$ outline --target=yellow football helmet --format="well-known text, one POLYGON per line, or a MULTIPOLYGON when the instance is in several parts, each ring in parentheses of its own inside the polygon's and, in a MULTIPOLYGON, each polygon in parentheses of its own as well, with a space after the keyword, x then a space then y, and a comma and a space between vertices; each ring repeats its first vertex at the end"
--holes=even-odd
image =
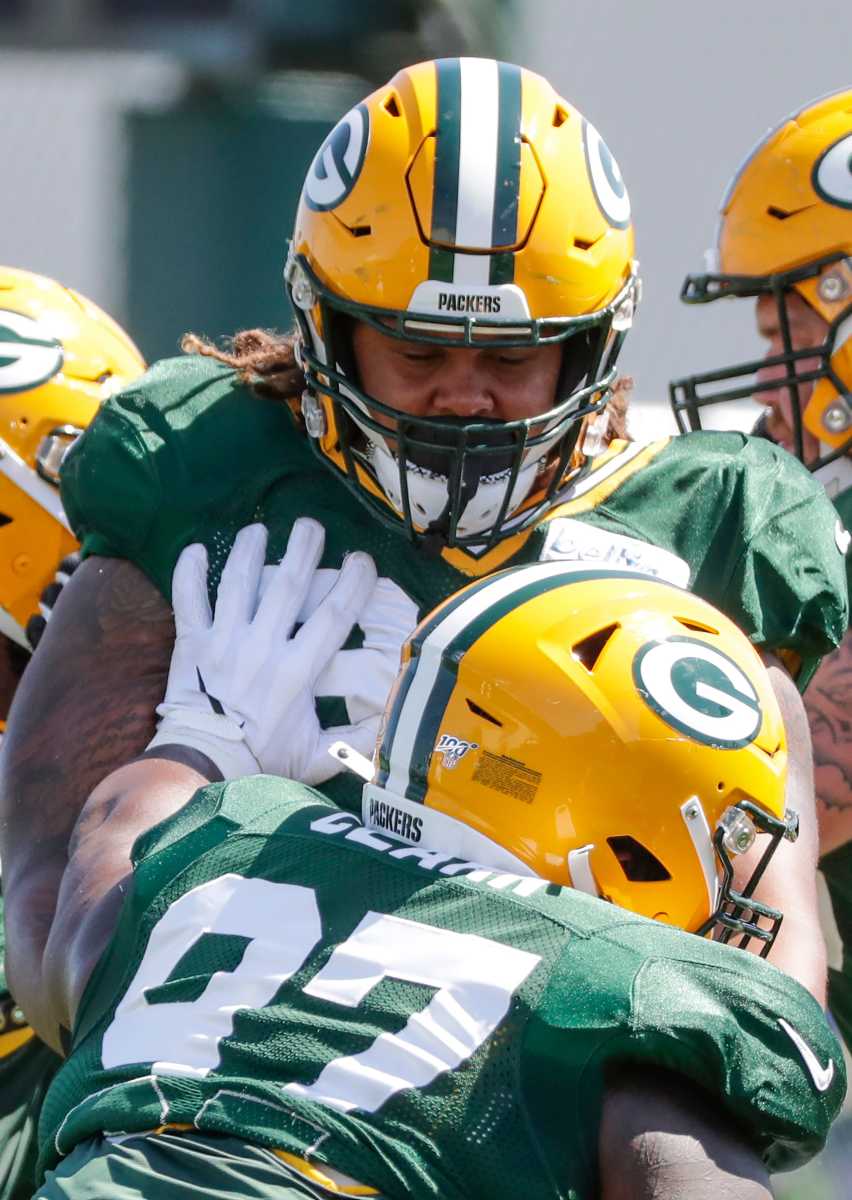
POLYGON ((768 675, 756 651, 729 619, 695 595, 643 574, 551 563, 511 569, 471 585, 448 600, 420 625, 408 643, 378 745, 374 777, 363 789, 363 820, 409 841, 511 872, 536 875, 592 893, 640 914, 702 934, 721 925, 725 941, 733 932, 759 938, 768 952, 782 915, 731 887, 732 859, 767 834, 767 849, 752 879, 756 882, 782 836, 796 837, 797 818, 785 816, 786 746, 783 722, 768 675))
POLYGON ((774 296, 785 350, 784 354, 674 381, 671 386, 672 405, 681 430, 701 427, 700 410, 707 405, 752 395, 779 385, 776 379, 760 384, 744 382, 762 366, 784 365, 791 401, 798 455, 803 462, 802 427, 822 443, 819 458, 805 464, 814 471, 852 451, 852 130, 852 89, 823 98, 789 117, 759 142, 735 175, 723 197, 715 249, 708 254, 710 273, 687 277, 680 297, 688 303, 703 303, 727 296, 774 296), (796 291, 828 324, 828 333, 820 346, 795 349, 791 343, 786 313, 786 296, 796 291), (797 385, 816 381, 812 395, 802 412, 797 385), (796 364, 817 357, 819 367, 803 370, 796 364), (713 391, 705 386, 722 382, 726 386, 713 391))
POLYGON ((58 488, 58 470, 65 450, 93 417, 101 401, 142 373, 145 364, 131 340, 111 318, 82 296, 43 276, 0 266, 0 632, 27 649, 26 622, 38 610, 41 593, 53 579, 58 565, 76 546, 61 505, 58 488))
POLYGON ((617 164, 596 130, 541 77, 521 67, 491 60, 462 58, 426 62, 404 69, 342 118, 319 149, 305 180, 284 278, 300 331, 296 351, 308 383, 301 403, 305 427, 314 447, 381 520, 435 545, 487 547, 534 521, 562 480, 585 416, 605 406, 623 336, 631 324, 637 293, 629 198, 617 164), (362 321, 397 339, 472 347, 565 343, 561 376, 552 408, 534 419, 510 421, 416 418, 378 401, 360 388, 351 347, 351 321, 362 321))

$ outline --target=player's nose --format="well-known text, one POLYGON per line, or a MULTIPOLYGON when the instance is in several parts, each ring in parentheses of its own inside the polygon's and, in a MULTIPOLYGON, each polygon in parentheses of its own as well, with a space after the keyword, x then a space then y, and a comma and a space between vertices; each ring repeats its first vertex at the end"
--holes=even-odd
POLYGON ((487 373, 481 368, 473 354, 459 350, 437 373, 433 382, 431 410, 434 416, 452 416, 464 418, 493 417, 497 414, 497 406, 487 373))

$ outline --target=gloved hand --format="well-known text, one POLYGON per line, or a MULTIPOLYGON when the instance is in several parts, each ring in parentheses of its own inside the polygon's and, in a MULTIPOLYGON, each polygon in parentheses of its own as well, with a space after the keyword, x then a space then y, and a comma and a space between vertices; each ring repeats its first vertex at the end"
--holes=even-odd
MULTIPOLYGON (((364 633, 361 646, 355 649, 341 649, 333 656, 319 678, 315 688, 315 698, 343 698, 350 721, 361 729, 354 734, 359 744, 370 747, 364 753, 371 754, 382 716, 393 684, 399 671, 402 646, 417 626, 418 612, 415 602, 391 578, 379 577, 356 623, 364 633)), ((337 570, 324 568, 316 571, 298 619, 300 623, 307 620, 331 589, 339 575, 337 570)), ((264 594, 275 568, 266 565, 260 587, 260 596, 264 594)))
POLYGON ((377 576, 371 557, 359 552, 347 557, 331 589, 294 635, 294 628, 303 609, 323 550, 324 530, 317 522, 303 517, 295 522, 283 560, 267 576, 269 583, 261 590, 267 531, 262 525, 247 526, 237 535, 220 580, 214 614, 210 612, 207 589, 207 553, 202 545, 187 546, 178 560, 173 580, 176 637, 165 698, 157 710, 161 720, 150 748, 177 743, 192 746, 209 756, 226 779, 264 771, 312 784, 323 782, 340 768, 327 750, 335 740, 348 740, 360 750, 365 744, 364 732, 354 725, 322 731, 315 710, 314 693, 317 680, 350 634, 374 588, 377 576))

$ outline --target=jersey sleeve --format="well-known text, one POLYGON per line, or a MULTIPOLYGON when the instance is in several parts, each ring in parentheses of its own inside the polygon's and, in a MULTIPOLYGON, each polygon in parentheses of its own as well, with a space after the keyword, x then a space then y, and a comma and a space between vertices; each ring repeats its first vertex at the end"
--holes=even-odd
POLYGON ((721 537, 730 536, 732 521, 741 525, 744 535, 742 553, 732 556, 726 590, 726 609, 740 625, 747 622, 755 642, 772 650, 789 651, 801 664, 796 678, 801 690, 808 684, 822 656, 840 645, 848 625, 848 602, 844 548, 838 540, 837 513, 822 488, 792 455, 765 441, 748 438, 738 461, 732 488, 736 502, 722 522, 721 537))
POLYGON ((848 607, 844 557, 837 535, 837 514, 818 483, 795 458, 770 442, 736 433, 693 432, 648 446, 648 456, 636 455, 620 480, 595 502, 584 518, 590 523, 628 535, 670 552, 689 566, 689 588, 729 616, 756 645, 783 656, 803 690, 822 658, 839 644, 847 627, 848 607))
POLYGON ((574 987, 562 1021, 564 1031, 581 1029, 585 1045, 594 1046, 586 1068, 640 1062, 677 1072, 715 1099, 747 1141, 757 1149, 769 1171, 789 1170, 807 1161, 820 1150, 845 1096, 846 1080, 842 1052, 819 1005, 799 984, 754 956, 649 921, 621 926, 606 937, 589 937, 578 956, 576 941, 561 969, 582 977, 583 988, 574 987))
POLYGON ((238 382, 233 370, 198 356, 187 356, 158 363, 128 390, 108 400, 68 454, 61 471, 61 495, 72 529, 81 543, 84 556, 95 554, 127 558, 140 567, 169 598, 173 566, 181 549, 208 528, 210 513, 215 512, 225 553, 239 527, 252 521, 266 481, 286 469, 286 445, 293 442, 294 428, 286 406, 259 396, 238 382))

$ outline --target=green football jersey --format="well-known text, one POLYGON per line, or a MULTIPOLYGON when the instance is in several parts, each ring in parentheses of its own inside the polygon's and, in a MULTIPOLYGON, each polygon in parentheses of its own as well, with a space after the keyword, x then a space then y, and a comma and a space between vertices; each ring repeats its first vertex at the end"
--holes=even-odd
POLYGON ((843 559, 835 539, 836 516, 822 489, 799 463, 769 442, 732 433, 698 433, 643 445, 619 441, 569 480, 546 518, 534 529, 515 534, 481 556, 452 550, 430 559, 404 535, 380 524, 315 453, 286 406, 240 384, 233 370, 202 356, 187 356, 158 363, 126 392, 109 400, 67 456, 62 471, 62 499, 84 553, 124 557, 136 563, 168 597, 176 558, 186 543, 199 540, 208 546, 214 584, 238 528, 255 520, 269 526, 269 561, 279 561, 295 518, 308 514, 324 524, 327 537, 323 566, 339 567, 343 554, 359 548, 373 555, 380 574, 392 578, 424 614, 469 580, 505 566, 558 557, 632 565, 692 589, 724 611, 759 645, 792 651, 801 661, 803 686, 821 656, 840 643, 848 621, 843 559))
POLYGON ((141 837, 133 850, 133 880, 113 937, 88 983, 75 1023, 71 1053, 46 1098, 40 1132, 45 1167, 89 1137, 184 1127, 238 1137, 337 1170, 388 1195, 451 1198, 588 1197, 595 1195, 598 1123, 606 1068, 615 1063, 656 1064, 681 1073, 714 1098, 774 1170, 793 1166, 818 1151, 846 1090, 841 1051, 815 1001, 795 982, 756 957, 638 917, 592 897, 533 878, 509 875, 375 833, 310 789, 281 779, 260 776, 201 789, 182 811, 141 837))

